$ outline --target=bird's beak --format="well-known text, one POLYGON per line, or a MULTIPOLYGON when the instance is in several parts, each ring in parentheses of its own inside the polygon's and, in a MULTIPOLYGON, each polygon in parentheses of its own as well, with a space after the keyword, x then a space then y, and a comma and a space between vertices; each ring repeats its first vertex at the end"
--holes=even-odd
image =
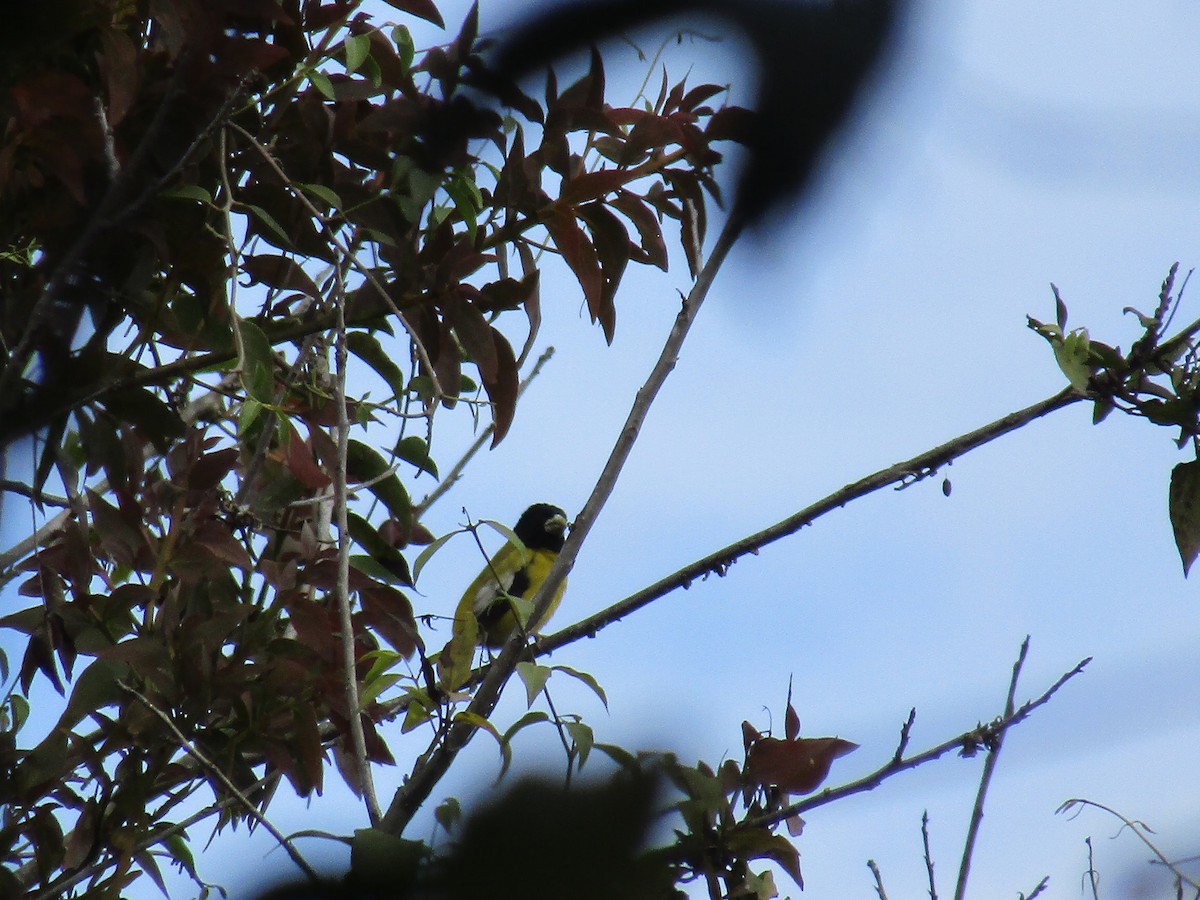
POLYGON ((555 515, 548 519, 545 524, 545 531, 550 532, 561 533, 566 531, 571 526, 564 516, 555 515))

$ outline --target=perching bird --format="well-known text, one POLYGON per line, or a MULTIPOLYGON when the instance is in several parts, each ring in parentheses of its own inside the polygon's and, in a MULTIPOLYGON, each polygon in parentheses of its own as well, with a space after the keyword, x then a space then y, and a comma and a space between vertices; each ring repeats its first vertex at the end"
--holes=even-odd
MULTIPOLYGON (((479 642, 490 648, 501 648, 516 627, 518 619, 514 613, 512 598, 530 601, 542 585, 564 542, 568 521, 564 510, 550 504, 538 503, 525 510, 513 530, 525 547, 524 551, 509 542, 496 553, 467 589, 456 608, 456 618, 474 615, 479 625, 479 642)), ((555 592, 543 618, 525 623, 526 632, 531 633, 548 620, 560 603, 566 584, 565 578, 555 592)))

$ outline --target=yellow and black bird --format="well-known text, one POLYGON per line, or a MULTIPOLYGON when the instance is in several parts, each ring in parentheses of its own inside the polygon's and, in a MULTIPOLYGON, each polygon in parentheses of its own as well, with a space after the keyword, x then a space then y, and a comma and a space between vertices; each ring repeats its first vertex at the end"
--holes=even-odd
MULTIPOLYGON (((539 503, 531 506, 521 515, 513 531, 524 546, 524 550, 509 542, 495 554, 467 589, 457 607, 455 617, 463 620, 470 614, 478 621, 480 643, 490 648, 501 648, 517 626, 518 619, 514 611, 514 601, 530 601, 542 586, 564 543, 568 520, 563 509, 550 504, 539 503)), ((560 603, 566 586, 565 578, 555 592, 541 620, 525 622, 526 632, 531 633, 550 619, 560 603)))

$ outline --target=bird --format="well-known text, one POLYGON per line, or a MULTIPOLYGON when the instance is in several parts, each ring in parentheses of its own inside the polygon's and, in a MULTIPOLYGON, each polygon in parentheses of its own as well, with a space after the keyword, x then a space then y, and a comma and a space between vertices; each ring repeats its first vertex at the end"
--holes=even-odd
MULTIPOLYGON (((537 503, 526 508, 512 530, 525 549, 508 542, 488 562, 466 590, 456 608, 455 618, 465 621, 467 616, 473 616, 478 623, 479 643, 491 649, 501 648, 517 626, 518 618, 514 609, 514 600, 531 601, 544 582, 564 543, 568 520, 563 509, 548 503, 537 503)), ((560 604, 566 585, 565 578, 555 591, 543 617, 537 621, 527 621, 523 628, 530 634, 548 620, 560 604)))

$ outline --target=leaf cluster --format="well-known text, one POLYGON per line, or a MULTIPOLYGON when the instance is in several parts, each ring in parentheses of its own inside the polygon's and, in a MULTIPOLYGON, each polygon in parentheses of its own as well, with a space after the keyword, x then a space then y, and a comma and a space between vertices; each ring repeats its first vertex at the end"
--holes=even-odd
MULTIPOLYGON (((515 417, 520 369, 540 326, 539 274, 548 254, 564 259, 607 341, 615 337, 617 289, 630 263, 668 268, 667 227, 677 229, 692 268, 705 235, 708 203, 721 195, 711 170, 722 158, 711 142, 736 136, 740 113, 711 106, 724 88, 663 81, 658 98, 636 107, 610 106, 598 53, 578 80, 560 87, 552 70, 537 100, 488 65, 474 9, 448 44, 418 51, 404 19, 443 20, 429 0, 393 0, 402 24, 376 24, 355 0, 150 3, 96 0, 39 22, 39 49, 0 64, 0 249, 0 450, 34 453, 34 477, 5 488, 62 512, 31 541, 0 556, 0 584, 14 583, 25 605, 0 620, 23 644, 2 720, 0 853, 6 886, 115 897, 141 872, 161 884, 160 859, 194 871, 186 839, 191 812, 204 797, 218 828, 258 819, 283 781, 301 797, 322 791, 331 762, 355 792, 370 793, 367 767, 397 760, 384 732, 397 696, 422 697, 431 728, 453 718, 456 699, 431 679, 421 620, 411 604, 411 552, 433 540, 409 491, 418 478, 438 479, 433 422, 438 409, 488 410, 496 444, 515 417), (44 740, 22 745, 29 696, 41 682, 66 697, 63 713, 44 740), (372 373, 371 387, 345 394, 338 375, 350 363, 372 373), (349 491, 340 531, 330 513, 342 484, 349 491)), ((585 725, 564 719, 579 742, 591 742, 585 725)))

